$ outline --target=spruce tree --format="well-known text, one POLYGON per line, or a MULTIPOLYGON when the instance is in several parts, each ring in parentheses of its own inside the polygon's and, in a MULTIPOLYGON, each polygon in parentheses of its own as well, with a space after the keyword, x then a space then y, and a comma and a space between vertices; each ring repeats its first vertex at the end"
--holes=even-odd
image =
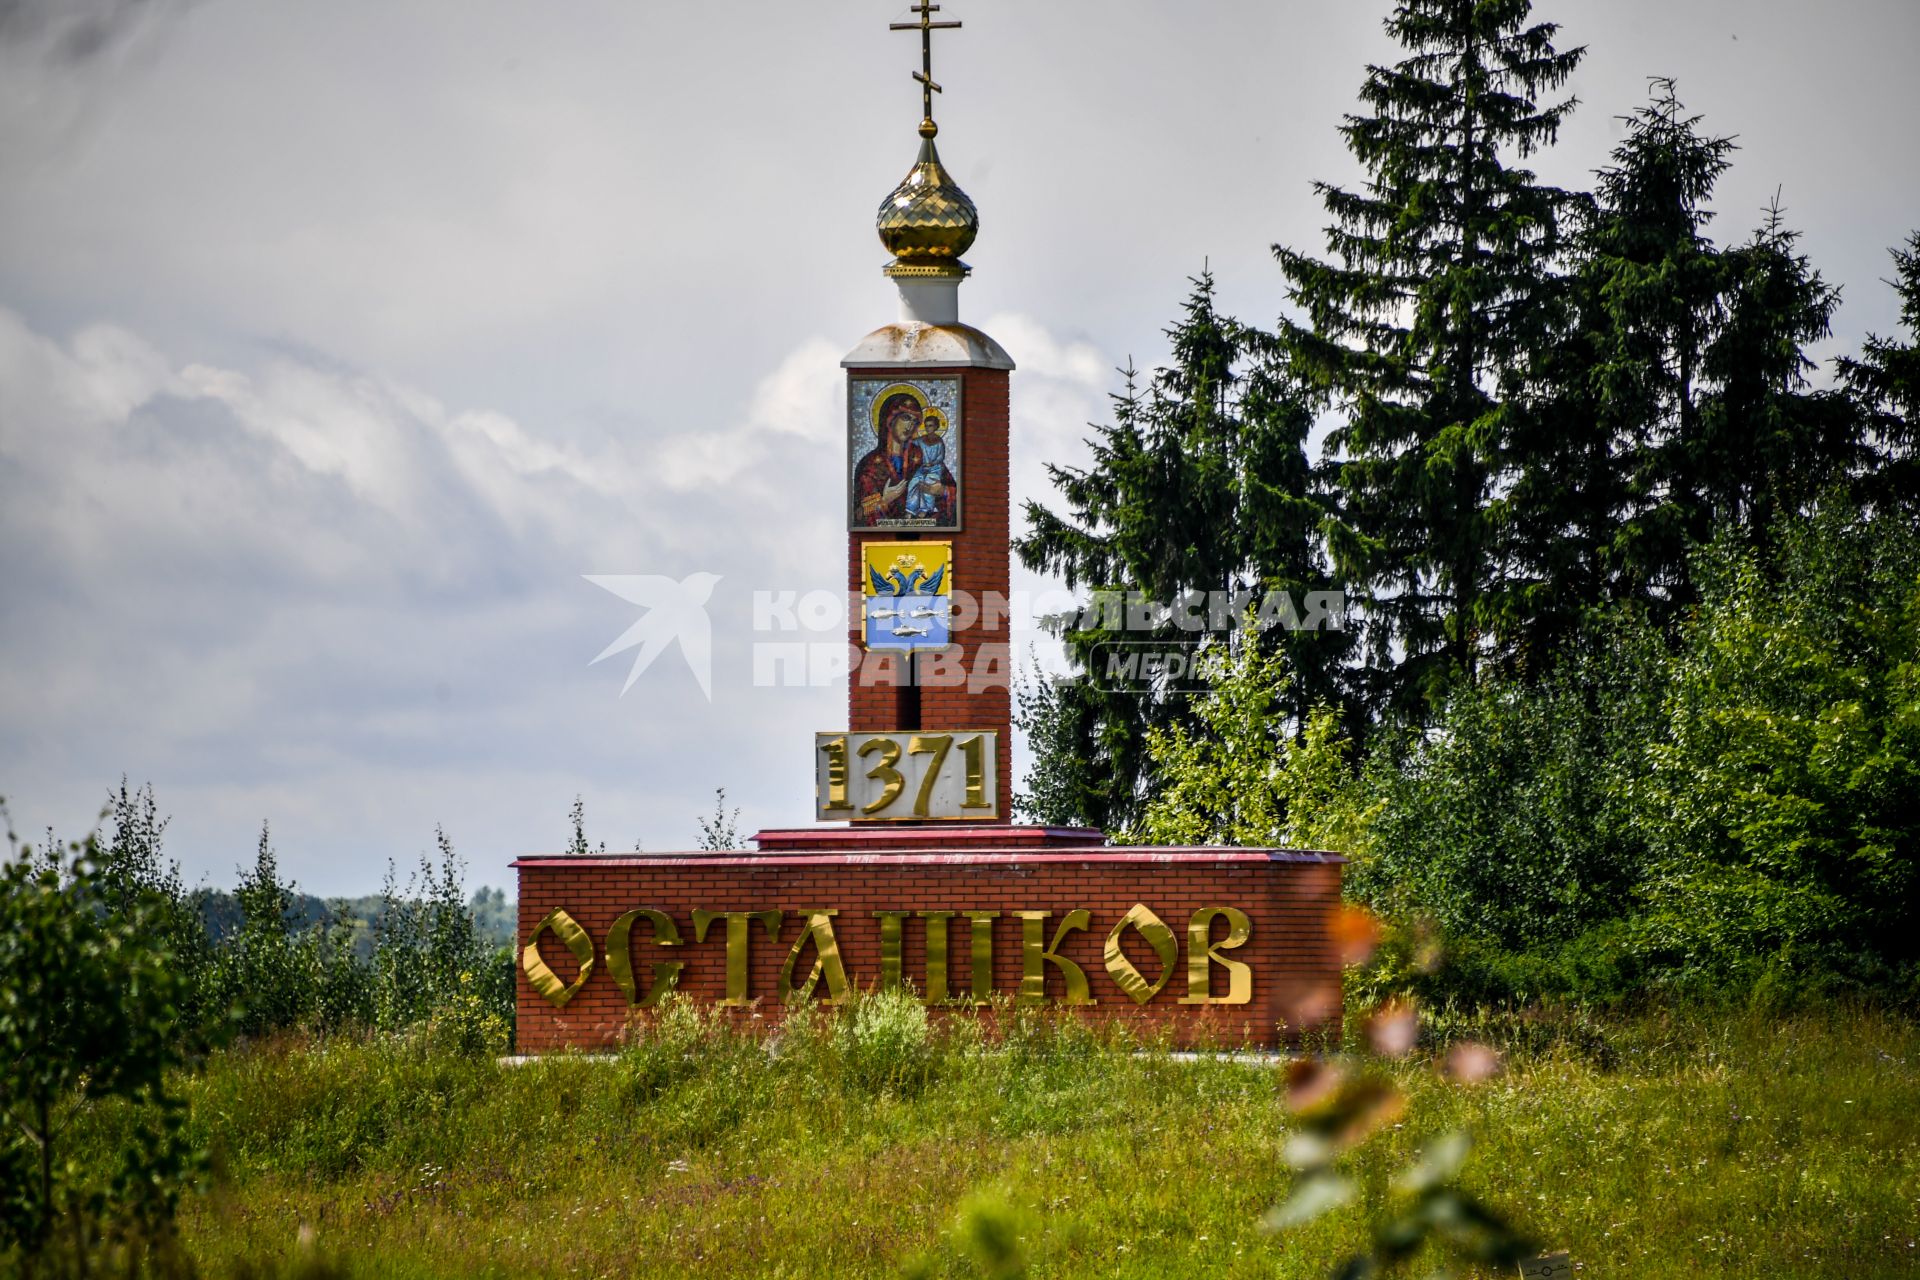
MULTIPOLYGON (((1067 685, 1031 689, 1022 697, 1023 720, 1047 785, 1029 789, 1036 816, 1047 821, 1081 821, 1116 830, 1134 823, 1151 783, 1144 733, 1187 715, 1183 687, 1108 663, 1108 657, 1151 649, 1196 652, 1231 640, 1213 624, 1203 593, 1255 598, 1282 590, 1300 611, 1307 593, 1330 585, 1319 551, 1322 517, 1304 447, 1313 418, 1310 401, 1286 369, 1244 326, 1215 310, 1213 278, 1205 271, 1195 282, 1181 318, 1168 332, 1172 359, 1140 388, 1131 369, 1110 424, 1097 428, 1090 468, 1049 467, 1065 513, 1028 503, 1029 532, 1014 544, 1025 565, 1107 598, 1187 606, 1187 625, 1161 611, 1133 609, 1131 618, 1094 610, 1062 625, 1063 640, 1084 677, 1067 685)), ((1338 701, 1347 637, 1343 632, 1280 629, 1256 641, 1283 650, 1297 674, 1291 709, 1297 722, 1315 702, 1338 701)))
POLYGON ((1565 296, 1562 336, 1539 354, 1511 441, 1512 486, 1507 544, 1512 584, 1529 598, 1515 638, 1518 673, 1540 675, 1573 634, 1587 608, 1626 599, 1659 611, 1685 589, 1689 540, 1698 538, 1692 483, 1682 480, 1700 440, 1707 348, 1721 325, 1725 257, 1704 232, 1713 215, 1705 207, 1734 147, 1733 139, 1702 134, 1699 116, 1687 116, 1671 80, 1655 79, 1649 103, 1624 119, 1626 134, 1597 176, 1596 199, 1578 237, 1578 263, 1565 296))
POLYGON ((1332 543, 1340 571, 1371 590, 1367 643, 1374 708, 1418 712, 1458 673, 1470 678, 1487 645, 1482 631, 1514 606, 1501 596, 1496 499, 1503 486, 1507 393, 1552 329, 1567 216, 1578 197, 1541 183, 1517 162, 1552 142, 1575 101, 1542 105, 1539 98, 1565 84, 1585 51, 1555 49, 1556 24, 1529 22, 1529 0, 1404 0, 1385 24, 1410 55, 1393 67, 1370 67, 1360 94, 1366 114, 1348 115, 1341 131, 1369 177, 1359 189, 1316 184, 1331 218, 1328 260, 1277 245, 1274 251, 1306 323, 1282 321, 1281 340, 1345 415, 1331 437, 1345 525, 1332 543))
POLYGON ((1909 235, 1905 248, 1892 250, 1897 279, 1889 282, 1900 297, 1902 322, 1909 339, 1905 344, 1870 334, 1858 359, 1843 358, 1836 362, 1841 379, 1852 395, 1869 435, 1876 462, 1861 485, 1863 499, 1875 504, 1890 504, 1911 510, 1920 500, 1920 342, 1920 239, 1920 231, 1909 235))
POLYGON ((1615 164, 1598 175, 1602 210, 1582 268, 1583 299, 1590 308, 1585 329, 1594 335, 1597 363, 1591 382, 1575 389, 1595 410, 1603 435, 1631 478, 1613 547, 1597 550, 1617 569, 1619 594, 1651 604, 1692 599, 1686 583, 1690 543, 1701 537, 1685 477, 1702 436, 1701 405, 1707 348, 1720 323, 1726 268, 1722 254, 1704 232, 1713 215, 1705 208, 1735 146, 1731 137, 1702 135, 1698 116, 1686 116, 1671 80, 1656 80, 1651 103, 1629 120, 1627 137, 1614 152, 1615 164))
MULTIPOLYGON (((1022 800, 1032 819, 1050 825, 1086 824, 1109 830, 1130 821, 1137 808, 1147 729, 1164 707, 1148 703, 1151 690, 1138 680, 1098 668, 1099 649, 1129 640, 1122 626, 1101 625, 1107 620, 1091 609, 1085 619, 1073 614, 1051 621, 1081 677, 1071 682, 1028 686, 1019 701, 1019 720, 1035 763, 1022 800)), ((1033 501, 1025 505, 1029 533, 1014 540, 1014 549, 1027 567, 1062 578, 1069 590, 1091 589, 1098 597, 1138 588, 1141 570, 1129 565, 1119 526, 1130 514, 1143 524, 1161 523, 1178 505, 1163 494, 1167 460, 1152 457, 1135 368, 1128 365, 1123 392, 1112 396, 1113 421, 1095 428, 1093 466, 1085 469, 1048 464, 1049 476, 1069 512, 1064 517, 1033 501)))
POLYGON ((1694 509, 1688 533, 1694 542, 1705 543, 1717 530, 1731 526, 1757 549, 1773 549, 1788 519, 1810 513, 1822 491, 1857 479, 1868 463, 1861 418, 1842 391, 1811 386, 1807 376, 1815 367, 1806 346, 1828 336, 1840 290, 1827 284, 1798 249, 1798 233, 1787 228, 1777 200, 1751 238, 1727 252, 1725 321, 1706 352, 1706 371, 1714 386, 1700 413, 1701 433, 1696 447, 1683 456, 1673 487, 1692 484, 1694 509))
POLYGON ((1687 115, 1670 80, 1656 79, 1650 103, 1627 119, 1627 134, 1599 174, 1596 206, 1579 240, 1579 262, 1567 293, 1566 331, 1538 364, 1514 434, 1509 550, 1514 582, 1533 597, 1523 622, 1527 652, 1551 655, 1569 640, 1587 606, 1629 600, 1671 625, 1699 599, 1692 572, 1698 548, 1728 530, 1756 549, 1770 546, 1783 519, 1809 512, 1824 488, 1857 478, 1866 463, 1856 409, 1842 395, 1808 386, 1806 345, 1826 335, 1839 295, 1811 268, 1776 207, 1749 241, 1724 249, 1707 237, 1708 201, 1735 148, 1732 138, 1703 134, 1699 115, 1687 115))

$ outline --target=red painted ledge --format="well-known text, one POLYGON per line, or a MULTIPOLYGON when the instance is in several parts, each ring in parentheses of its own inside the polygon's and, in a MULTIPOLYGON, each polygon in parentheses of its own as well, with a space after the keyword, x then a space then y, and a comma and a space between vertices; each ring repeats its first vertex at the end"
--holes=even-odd
POLYGON ((934 847, 877 851, 835 850, 812 853, 758 853, 742 851, 558 855, 527 855, 510 864, 513 868, 624 867, 782 868, 873 865, 994 866, 1076 863, 1089 866, 1246 865, 1281 863, 1346 863, 1345 856, 1323 851, 1222 847, 1110 846, 1080 849, 968 849, 959 851, 934 847))
POLYGON ((765 829, 750 837, 761 852, 847 850, 873 851, 939 848, 1014 848, 1105 847, 1105 833, 1092 828, 974 823, 916 823, 856 827, 834 826, 765 829))

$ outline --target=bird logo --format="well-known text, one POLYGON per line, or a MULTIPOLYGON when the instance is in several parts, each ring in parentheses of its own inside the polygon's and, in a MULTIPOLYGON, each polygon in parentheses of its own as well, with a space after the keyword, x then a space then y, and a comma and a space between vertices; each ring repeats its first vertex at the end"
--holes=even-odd
POLYGON ((582 575, 589 581, 646 612, 588 664, 593 665, 625 650, 638 648, 621 693, 622 697, 668 645, 678 640, 682 656, 709 701, 711 697, 711 623, 705 607, 721 577, 713 573, 698 572, 679 580, 659 575, 582 575))
POLYGON ((868 565, 873 594, 884 596, 939 595, 947 566, 943 564, 929 575, 923 568, 913 563, 910 574, 905 568, 896 568, 884 574, 876 566, 868 565))

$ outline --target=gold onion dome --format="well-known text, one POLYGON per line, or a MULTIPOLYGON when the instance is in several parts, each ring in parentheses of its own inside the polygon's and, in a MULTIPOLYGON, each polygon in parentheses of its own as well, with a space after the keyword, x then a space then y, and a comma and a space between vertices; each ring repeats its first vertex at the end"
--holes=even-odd
POLYGON ((960 276, 969 270, 958 258, 974 243, 978 230, 978 214, 974 204, 942 165, 933 140, 936 131, 929 119, 921 124, 923 141, 915 164, 899 185, 882 201, 877 214, 877 230, 882 243, 896 258, 886 270, 889 275, 960 276))

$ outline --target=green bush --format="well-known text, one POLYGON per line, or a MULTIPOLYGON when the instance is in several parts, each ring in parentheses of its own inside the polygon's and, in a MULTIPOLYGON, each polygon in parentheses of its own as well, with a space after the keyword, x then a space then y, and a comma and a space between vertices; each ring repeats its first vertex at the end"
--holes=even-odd
POLYGON ((462 864, 444 830, 436 830, 437 860, 426 855, 403 893, 390 866, 384 887, 370 975, 372 1022, 382 1029, 395 1030, 423 1024, 443 1011, 474 1001, 497 1018, 511 1038, 515 979, 511 950, 491 945, 480 931, 462 884, 462 864))
POLYGON ((429 1014, 422 1030, 429 1044, 439 1051, 469 1058, 490 1057, 506 1052, 511 1046, 512 1026, 485 993, 486 986, 470 972, 462 972, 456 990, 429 1014))
POLYGON ((170 906, 160 893, 126 894, 113 884, 113 910, 103 889, 100 850, 94 841, 36 851, 15 845, 9 830, 10 855, 0 874, 0 1081, 0 1207, 0 1260, 55 1274, 85 1274, 93 1257, 119 1258, 131 1272, 145 1260, 171 1257, 173 1221, 179 1198, 199 1167, 199 1156, 183 1135, 183 1112, 168 1089, 167 1074, 193 1048, 193 1027, 182 1019, 188 981, 166 945, 170 906), (74 1122, 116 1102, 121 1107, 109 1141, 95 1159, 76 1159, 71 1149, 74 1122))
POLYGON ((649 1103, 697 1069, 699 1056, 707 1050, 720 1030, 717 1018, 678 992, 670 992, 650 1016, 633 1024, 631 1036, 619 1055, 620 1078, 636 1106, 649 1103))
POLYGON ((1428 912, 1454 937, 1489 941, 1512 951, 1558 948, 1622 912, 1645 877, 1647 854, 1635 806, 1647 745, 1664 733, 1660 701, 1664 657, 1657 637, 1633 618, 1594 623, 1583 649, 1538 686, 1499 677, 1453 692, 1428 730, 1378 744, 1367 778, 1378 806, 1349 880, 1354 895, 1390 913, 1428 912))
POLYGON ((1439 986, 1462 1000, 1629 996, 1651 983, 1701 992, 1755 990, 1777 1002, 1852 985, 1914 995, 1920 943, 1911 925, 1920 908, 1920 602, 1920 533, 1898 515, 1868 515, 1837 504, 1787 532, 1772 559, 1729 540, 1700 551, 1695 564, 1703 598, 1668 651, 1651 627, 1629 616, 1595 621, 1583 649, 1536 686, 1496 678, 1454 693, 1430 728, 1369 769, 1380 804, 1350 883, 1355 894, 1393 913, 1430 913, 1449 935, 1452 960, 1439 986))
POLYGON ((1791 984, 1829 978, 1920 992, 1915 985, 1920 956, 1920 698, 1920 531, 1899 515, 1870 516, 1833 504, 1812 521, 1786 530, 1776 578, 1756 557, 1719 546, 1701 557, 1706 600, 1685 631, 1683 651, 1670 668, 1663 707, 1668 731, 1648 751, 1649 778, 1637 798, 1637 828, 1651 855, 1645 890, 1644 947, 1665 964, 1684 973, 1791 984))
POLYGON ((1348 756, 1351 748, 1331 707, 1314 707, 1297 727, 1287 715, 1292 677, 1280 652, 1264 652, 1250 643, 1231 658, 1216 654, 1201 667, 1210 691, 1193 701, 1194 728, 1177 723, 1147 733, 1148 754, 1162 783, 1148 800, 1139 826, 1119 836, 1125 843, 1272 846, 1354 852, 1364 844, 1371 811, 1354 778, 1348 756))

